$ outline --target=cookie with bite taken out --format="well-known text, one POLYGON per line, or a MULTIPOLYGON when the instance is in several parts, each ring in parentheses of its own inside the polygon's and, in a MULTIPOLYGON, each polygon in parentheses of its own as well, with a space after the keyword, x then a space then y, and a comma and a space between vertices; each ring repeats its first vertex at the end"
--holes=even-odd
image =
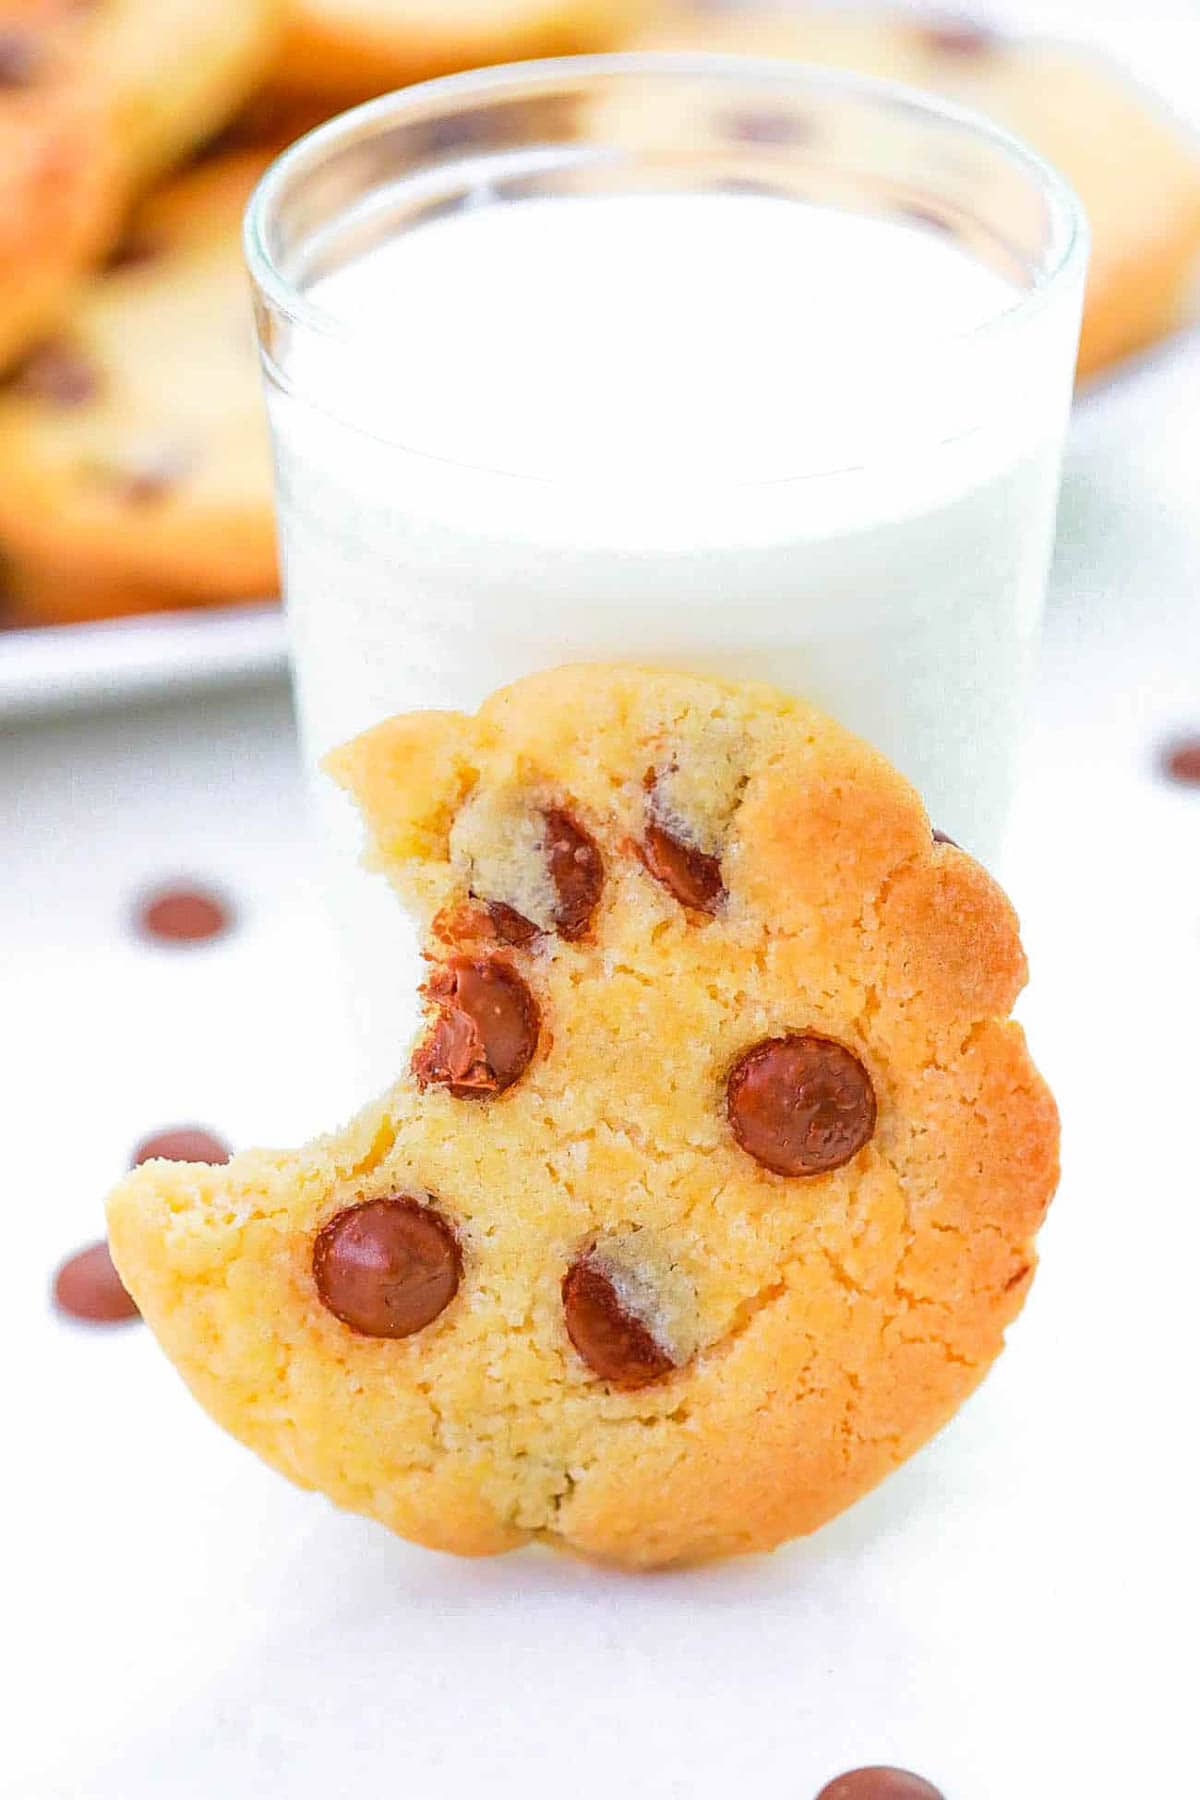
POLYGON ((581 665, 534 676, 493 696, 475 716, 430 712, 394 718, 335 753, 329 768, 363 809, 371 863, 422 919, 429 965, 422 1025, 390 1091, 342 1132, 297 1152, 249 1151, 223 1167, 148 1162, 127 1177, 109 1201, 110 1241, 123 1281, 188 1384, 219 1421, 293 1479, 426 1545, 475 1555, 537 1540, 632 1566, 762 1550, 820 1525, 869 1489, 941 1426, 987 1371, 1030 1284, 1036 1232, 1056 1182, 1057 1114, 1009 1011, 1026 974, 1014 915, 982 867, 934 834, 916 793, 877 753, 811 708, 770 688, 622 668, 581 665))

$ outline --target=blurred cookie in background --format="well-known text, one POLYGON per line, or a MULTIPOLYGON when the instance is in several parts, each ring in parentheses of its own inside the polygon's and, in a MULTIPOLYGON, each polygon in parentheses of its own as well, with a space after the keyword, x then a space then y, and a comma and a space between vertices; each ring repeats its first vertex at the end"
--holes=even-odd
POLYGON ((269 460, 257 369, 249 294, 240 245, 240 216, 265 159, 249 154, 213 160, 184 175, 142 205, 111 270, 96 279, 56 332, 31 350, 0 391, 0 532, 11 563, 9 581, 22 622, 51 621, 276 593, 277 581, 269 460))
POLYGON ((410 82, 466 68, 536 57, 612 48, 621 33, 637 26, 646 14, 645 0, 285 0, 284 36, 275 78, 280 86, 338 96, 347 101, 382 93, 410 82))
POLYGON ((628 42, 632 48, 708 51, 786 57, 904 82, 979 110, 1022 137, 1064 173, 1077 189, 1091 220, 1093 245, 1079 363, 1080 374, 1087 375, 1152 342, 1187 320, 1200 258, 1200 142, 1160 103, 1101 57, 1062 44, 1006 38, 960 17, 889 9, 836 10, 780 4, 743 9, 699 5, 662 8, 628 42))
POLYGON ((89 78, 85 52, 77 33, 64 23, 65 8, 38 0, 0 0, 0 369, 65 307, 83 270, 110 242, 120 216, 120 159, 110 131, 106 103, 89 78))
POLYGON ((279 42, 282 0, 90 0, 83 8, 74 6, 96 84, 109 95, 119 148, 132 179, 139 184, 160 175, 215 133, 262 81, 279 42))

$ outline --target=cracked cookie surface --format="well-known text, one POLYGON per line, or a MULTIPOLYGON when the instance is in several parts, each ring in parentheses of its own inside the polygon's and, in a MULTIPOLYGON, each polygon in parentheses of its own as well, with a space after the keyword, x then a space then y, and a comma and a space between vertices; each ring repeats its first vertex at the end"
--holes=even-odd
POLYGON ((145 1164, 111 1198, 110 1237, 122 1278, 191 1387, 221 1422, 291 1477, 430 1546, 480 1555, 536 1538, 641 1566, 763 1549, 821 1524, 872 1486, 944 1422, 987 1370, 1031 1280, 1034 1236, 1056 1181, 1057 1115, 1008 1012, 1026 974, 1012 908, 980 866, 934 836, 917 796, 880 756, 818 713, 767 688, 596 666, 554 670, 495 695, 474 717, 428 713, 392 719, 334 755, 330 768, 363 808, 372 862, 427 928, 427 1015, 395 1086, 345 1130, 298 1153, 248 1152, 224 1167, 145 1164), (718 866, 702 897, 646 854, 648 831, 718 866))

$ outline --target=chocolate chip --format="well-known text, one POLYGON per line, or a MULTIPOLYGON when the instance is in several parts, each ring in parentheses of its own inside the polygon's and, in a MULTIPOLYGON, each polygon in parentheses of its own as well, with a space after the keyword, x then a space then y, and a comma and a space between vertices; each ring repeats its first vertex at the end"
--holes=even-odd
POLYGON ((146 1138, 138 1144, 133 1154, 130 1165, 135 1168, 150 1160, 158 1159, 170 1161, 223 1165, 230 1160, 231 1150, 212 1133, 197 1127, 180 1127, 162 1131, 146 1138))
POLYGON ((784 1176, 817 1175, 843 1166, 871 1139, 876 1123, 876 1101, 869 1075, 857 1057, 839 1043, 815 1034, 793 1034, 761 1041, 741 1055, 727 1081, 727 1113, 733 1133, 741 1147, 765 1167, 784 1176))
POLYGON ((515 948, 526 948, 541 935, 537 926, 513 908, 502 902, 482 902, 471 896, 467 901, 454 903, 439 911, 433 922, 432 932, 441 942, 456 947, 472 944, 505 944, 515 948))
POLYGON ((135 506, 154 505, 168 498, 191 466, 191 458, 180 451, 164 448, 146 454, 109 473, 109 478, 117 488, 122 499, 135 506))
POLYGON ((61 1312, 75 1319, 92 1323, 118 1323, 139 1317, 138 1308, 121 1281, 112 1261, 107 1242, 101 1241, 79 1251, 62 1263, 56 1273, 53 1286, 55 1304, 61 1312))
POLYGON ((927 46, 938 53, 951 57, 972 58, 985 55, 995 47, 998 37, 993 30, 971 18, 948 15, 940 20, 934 20, 920 27, 921 35, 927 46))
POLYGON ((489 902, 485 908, 495 934, 499 940, 514 947, 525 947, 540 935, 537 926, 512 907, 502 902, 489 902))
POLYGON ((458 150, 475 148, 490 143, 495 128, 492 119, 466 113, 455 117, 445 116, 432 118, 422 123, 417 129, 420 151, 426 155, 450 154, 458 150))
POLYGON ((35 34, 15 26, 0 29, 0 90, 18 90, 30 87, 36 82, 43 59, 43 46, 35 34))
POLYGON ((436 969, 422 992, 439 1010, 431 1032, 413 1055, 413 1072, 420 1085, 443 1084, 457 1098, 482 1098, 505 1091, 522 1076, 538 1047, 539 1015, 535 999, 521 976, 503 960, 456 957, 436 969))
POLYGON ((719 859, 686 844, 659 823, 652 820, 646 823, 642 848, 643 859, 651 875, 670 891, 683 906, 713 914, 726 896, 719 859))
POLYGON ((143 267, 158 260, 163 253, 161 243, 144 233, 132 231, 119 242, 110 254, 105 265, 106 271, 113 272, 135 267, 143 267))
POLYGON ((361 1203, 340 1212, 319 1231, 313 1249, 313 1273, 321 1303, 352 1330, 369 1337, 403 1338, 423 1329, 442 1313, 457 1291, 461 1276, 461 1255, 455 1234, 442 1214, 412 1196, 402 1195, 361 1203))
POLYGON ((10 391, 23 396, 46 401, 61 407, 78 407, 95 397, 100 386, 95 370, 79 349, 63 340, 47 340, 26 355, 10 381, 10 391))
POLYGON ((940 234, 954 237, 958 236, 958 230, 954 223, 942 213, 929 206, 914 202, 903 202, 896 205, 895 211, 903 217, 940 234))
POLYGON ((141 901, 137 907, 136 924, 143 934, 160 942, 194 943, 213 939, 228 930, 232 923, 232 912, 227 902, 214 892, 198 887, 180 885, 157 890, 141 901))
POLYGON ((821 1790, 816 1800, 944 1800, 941 1792, 924 1779, 897 1768, 879 1766, 860 1768, 841 1775, 821 1790))
POLYGON ((931 834, 933 841, 938 844, 949 845, 956 848, 960 848, 957 841, 939 829, 934 827, 931 834))
POLYGON ((725 122, 725 129, 731 137, 738 141, 765 146, 794 146, 811 142, 815 134, 812 122, 793 112, 786 113, 779 111, 751 111, 730 115, 725 122))
POLYGON ((1163 773, 1173 780, 1186 785, 1200 785, 1200 736, 1191 736, 1176 740, 1165 747, 1161 757, 1161 766, 1163 773))
POLYGON ((554 926, 562 937, 574 942, 586 933, 603 887, 604 874, 602 858, 595 842, 567 811, 557 808, 545 813, 546 832, 545 849, 550 875, 559 896, 554 926))
POLYGON ((638 1389, 670 1373, 676 1365, 643 1323, 625 1309, 611 1280, 599 1267, 584 1257, 572 1264, 562 1282, 562 1300, 567 1333, 576 1351, 598 1377, 624 1389, 638 1389))

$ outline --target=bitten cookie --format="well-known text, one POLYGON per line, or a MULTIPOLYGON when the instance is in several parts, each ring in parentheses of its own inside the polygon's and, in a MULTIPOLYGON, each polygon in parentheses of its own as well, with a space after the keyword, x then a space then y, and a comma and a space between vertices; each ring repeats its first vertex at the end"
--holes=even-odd
POLYGON ((106 104, 89 79, 83 48, 60 7, 43 0, 0 0, 0 370, 6 366, 64 310, 86 265, 105 249, 116 228, 121 202, 121 161, 111 140, 106 104))
POLYGON ((878 754, 821 715, 769 688, 592 665, 560 669, 500 691, 473 717, 430 712, 393 719, 334 755, 330 767, 365 812, 371 859, 426 925, 425 1023, 393 1089, 342 1133, 298 1153, 248 1152, 223 1168, 147 1163, 109 1200, 110 1243, 124 1282, 194 1392, 224 1425, 292 1478, 431 1547, 478 1555, 534 1539, 635 1566, 761 1550, 820 1525, 875 1484, 944 1422, 985 1373, 1030 1285, 1034 1235, 1056 1183, 1056 1110, 1008 1013, 1026 972, 1011 906, 981 867, 933 834, 916 794, 878 754))
POLYGON ((591 51, 611 47, 621 29, 629 30, 642 11, 641 0, 286 0, 285 32, 275 77, 282 86, 361 99, 419 79, 477 66, 541 56, 591 51))
POLYGON ((1092 229, 1092 248, 1079 363, 1081 374, 1093 372, 1176 328, 1187 316, 1200 263, 1200 143, 1156 101, 1100 58, 1084 50, 1042 41, 1001 37, 956 16, 919 18, 896 9, 767 6, 747 10, 708 5, 667 7, 633 40, 632 49, 697 50, 799 58, 806 63, 846 68, 940 93, 991 116, 1031 144, 1071 180, 1086 208, 1092 229))
POLYGON ((96 280, 53 337, 36 346, 0 392, 0 533, 15 562, 14 588, 29 610, 46 594, 52 616, 73 618, 112 609, 112 596, 121 597, 124 609, 271 595, 277 583, 269 459, 258 379, 250 303, 240 244, 240 217, 263 161, 232 156, 191 172, 147 202, 136 217, 114 268, 96 280))

